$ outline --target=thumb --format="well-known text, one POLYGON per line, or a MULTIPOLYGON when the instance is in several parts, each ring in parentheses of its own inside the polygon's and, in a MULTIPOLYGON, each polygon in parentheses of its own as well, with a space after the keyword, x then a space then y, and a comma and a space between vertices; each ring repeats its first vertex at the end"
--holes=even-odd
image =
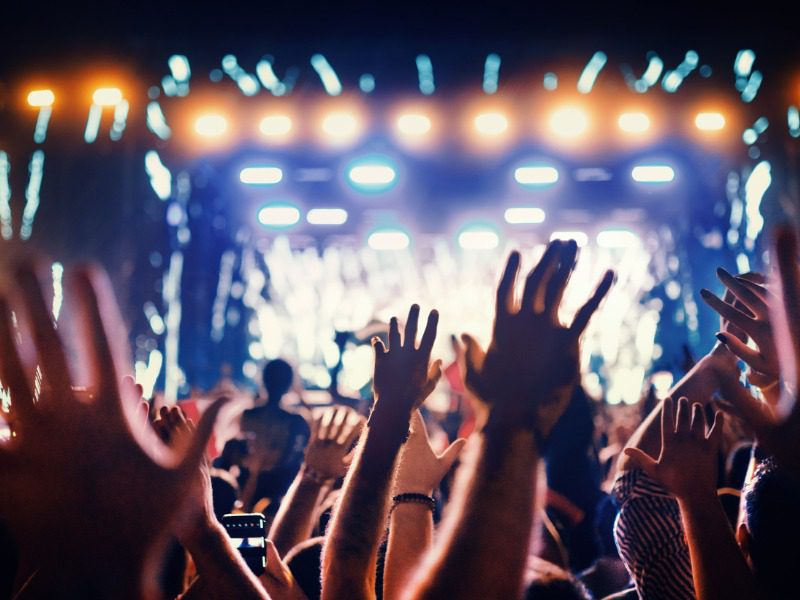
POLYGON ((458 458, 466 443, 466 439, 462 438, 459 438, 450 445, 438 458, 444 473, 448 472, 451 468, 453 464, 458 458))
POLYGON ((288 569, 284 564, 272 540, 266 539, 266 564, 265 575, 274 579, 279 583, 286 585, 291 581, 291 574, 287 573, 288 569))
POLYGON ((631 447, 624 449, 624 453, 636 467, 640 469, 653 478, 658 480, 657 473, 657 469, 658 463, 651 457, 640 449, 631 447))
POLYGON ((193 470, 200 463, 209 440, 211 436, 220 410, 229 400, 229 398, 219 398, 210 405, 204 412, 198 424, 187 450, 182 459, 181 467, 193 470))

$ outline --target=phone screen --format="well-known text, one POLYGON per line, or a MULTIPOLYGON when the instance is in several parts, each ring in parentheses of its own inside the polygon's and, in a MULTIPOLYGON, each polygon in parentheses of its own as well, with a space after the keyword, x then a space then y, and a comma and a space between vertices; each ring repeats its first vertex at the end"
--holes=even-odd
POLYGON ((224 516, 221 522, 229 536, 233 547, 237 549, 247 564, 256 575, 260 575, 264 572, 266 565, 266 554, 265 521, 263 515, 258 513, 250 514, 229 514, 224 516))

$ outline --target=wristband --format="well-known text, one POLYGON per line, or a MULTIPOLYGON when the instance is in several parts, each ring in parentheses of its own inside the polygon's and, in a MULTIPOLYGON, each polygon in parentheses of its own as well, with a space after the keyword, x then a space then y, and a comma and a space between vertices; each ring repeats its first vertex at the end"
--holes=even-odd
POLYGON ((394 496, 392 499, 392 505, 390 513, 400 504, 405 503, 412 503, 424 505, 433 512, 435 512, 436 506, 436 502, 434 498, 425 494, 417 493, 403 493, 394 496))
POLYGON ((333 483, 336 478, 329 477, 319 471, 312 468, 307 465, 303 465, 303 469, 302 478, 319 485, 329 485, 333 483))

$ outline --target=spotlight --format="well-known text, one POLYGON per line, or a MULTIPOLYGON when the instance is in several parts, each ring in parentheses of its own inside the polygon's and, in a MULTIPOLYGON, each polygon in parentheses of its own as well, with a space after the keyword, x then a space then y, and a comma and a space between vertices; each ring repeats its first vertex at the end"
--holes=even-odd
POLYGON ((501 135, 507 131, 509 127, 509 122, 507 117, 501 113, 497 112, 484 112, 476 116, 474 120, 474 125, 477 132, 482 135, 489 136, 497 136, 501 135))
POLYGON ((432 123, 430 118, 424 114, 410 113, 401 115, 397 120, 396 125, 399 132, 406 136, 415 137, 425 136, 432 128, 432 123))
POLYGON ((641 183, 668 183, 674 180, 675 176, 675 172, 673 168, 667 165, 640 165, 632 168, 631 175, 634 181, 641 183))
POLYGON ((347 169, 347 178, 350 185, 358 191, 376 193, 385 191, 393 187, 397 181, 397 170, 393 162, 386 157, 380 156, 361 158, 352 162, 347 169))
POLYGON ((287 136, 291 131, 293 126, 292 119, 286 115, 270 115, 263 118, 260 122, 259 127, 260 131, 265 137, 272 138, 277 138, 287 136))
POLYGON ((338 208, 316 208, 310 210, 307 214, 306 219, 308 223, 315 225, 340 225, 345 223, 348 218, 348 214, 346 210, 338 208))
POLYGON ((695 125, 699 130, 708 132, 721 130, 725 127, 726 121, 725 116, 718 112, 701 112, 696 115, 695 120, 695 125))
POLYGON ((359 135, 361 131, 361 127, 359 121, 355 115, 349 112, 335 112, 326 116, 322 122, 322 129, 334 144, 345 144, 354 141, 359 135))
POLYGON ((258 213, 258 220, 261 225, 268 228, 275 228, 280 229, 290 227, 296 224, 300 219, 300 210, 295 206, 288 203, 273 203, 263 206, 258 213))
POLYGON ((626 248, 633 247, 639 244, 640 237, 633 232, 628 230, 605 230, 598 233, 597 238, 597 245, 604 248, 626 248))
POLYGON ((196 133, 200 136, 210 138, 219 137, 225 134, 228 128, 228 123, 226 118, 219 114, 206 114, 199 117, 195 122, 194 128, 196 133))
POLYGON ((535 224, 544 222, 545 218, 545 213, 542 209, 534 207, 516 207, 506 209, 504 216, 506 222, 510 224, 535 224))
POLYGON ((637 112, 628 112, 620 115, 618 119, 618 125, 621 130, 627 133, 632 133, 634 134, 646 132, 650 127, 650 118, 645 113, 637 112))
POLYGON ((549 123, 551 131, 557 136, 563 139, 574 139, 579 137, 587 131, 589 126, 589 120, 585 111, 579 108, 569 106, 557 110, 550 116, 549 123))
POLYGON ((100 88, 96 89, 93 95, 93 103, 99 106, 115 106, 122 101, 122 93, 120 89, 115 87, 110 87, 108 88, 100 88))
POLYGON ((396 229, 383 229, 371 233, 368 238, 368 244, 372 249, 380 251, 401 250, 408 248, 410 241, 408 234, 403 231, 396 229))
POLYGON ((48 89, 41 90, 35 90, 30 92, 27 97, 27 101, 30 106, 39 108, 52 106, 54 104, 55 98, 53 91, 48 89))
POLYGON ((458 236, 458 244, 462 249, 477 250, 487 250, 496 248, 499 244, 499 238, 496 232, 491 229, 484 229, 473 228, 462 231, 458 236))
POLYGON ((524 186, 534 186, 538 187, 551 185, 555 183, 559 180, 559 173, 556 168, 549 166, 523 166, 515 169, 514 176, 515 180, 520 184, 524 186))
POLYGON ((550 241, 557 240, 566 241, 573 240, 577 243, 578 247, 584 247, 588 242, 588 236, 583 231, 554 231, 550 237, 550 241))
POLYGON ((243 168, 240 172, 240 182, 253 185, 273 185, 279 183, 283 178, 283 170, 277 167, 266 166, 262 167, 249 167, 243 168))

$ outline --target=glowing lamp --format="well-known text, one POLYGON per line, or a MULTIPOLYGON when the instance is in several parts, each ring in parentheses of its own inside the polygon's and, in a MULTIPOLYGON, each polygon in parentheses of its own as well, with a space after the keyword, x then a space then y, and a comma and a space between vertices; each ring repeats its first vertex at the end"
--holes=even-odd
POLYGON ((44 89, 42 90, 35 90, 30 92, 27 97, 28 104, 32 107, 48 107, 54 105, 55 97, 53 91, 48 89, 44 89))

